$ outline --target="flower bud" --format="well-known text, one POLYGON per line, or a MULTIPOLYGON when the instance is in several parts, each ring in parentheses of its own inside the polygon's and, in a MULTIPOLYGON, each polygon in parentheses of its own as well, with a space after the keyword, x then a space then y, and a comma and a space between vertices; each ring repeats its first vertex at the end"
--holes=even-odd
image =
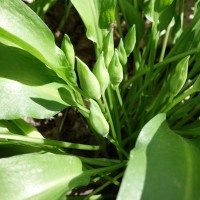
POLYGON ((66 57, 69 64, 71 68, 74 68, 75 60, 75 54, 73 46, 69 37, 67 37, 69 36, 65 34, 61 45, 61 48, 65 54, 66 57))
POLYGON ((133 25, 129 30, 125 37, 124 42, 124 47, 127 55, 128 57, 133 50, 135 46, 136 42, 136 32, 135 25, 133 25))
POLYGON ((108 33, 104 39, 103 43, 103 47, 102 49, 104 53, 104 58, 106 67, 108 67, 112 57, 114 53, 114 46, 113 33, 113 29, 111 29, 108 33))
POLYGON ((109 127, 108 123, 105 118, 101 111, 101 110, 98 105, 94 100, 90 99, 90 106, 89 121, 94 130, 99 134, 104 137, 106 137, 107 136, 109 131, 109 127))
POLYGON ((186 81, 187 77, 188 70, 188 66, 189 56, 188 56, 184 58, 177 64, 177 65, 174 72, 171 77, 170 82, 170 93, 174 96, 175 96, 179 93, 186 81))
POLYGON ((123 69, 121 64, 119 60, 118 53, 117 49, 115 49, 115 52, 110 63, 108 70, 110 76, 110 80, 112 84, 114 87, 118 87, 121 82, 122 82, 123 78, 123 69))
POLYGON ((78 58, 77 59, 77 67, 78 75, 80 83, 81 89, 82 89, 84 93, 87 98, 98 99, 100 99, 101 95, 99 82, 98 81, 94 74, 91 72, 87 65, 78 58))
POLYGON ((121 37, 117 50, 118 48, 119 59, 122 65, 125 65, 127 62, 127 57, 126 52, 124 46, 124 44, 122 39, 121 37))
POLYGON ((110 82, 109 74, 104 62, 103 52, 99 57, 93 69, 93 72, 97 79, 98 79, 100 86, 101 94, 105 94, 104 93, 110 82))

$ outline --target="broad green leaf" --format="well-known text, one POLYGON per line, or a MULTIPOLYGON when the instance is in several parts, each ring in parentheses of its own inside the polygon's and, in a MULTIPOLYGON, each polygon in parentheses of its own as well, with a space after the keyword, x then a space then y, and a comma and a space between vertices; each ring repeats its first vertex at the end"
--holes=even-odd
POLYGON ((72 181, 76 178, 82 173, 82 166, 81 162, 78 158, 74 156, 64 155, 59 155, 47 153, 42 154, 36 153, 31 154, 27 154, 5 158, 0 159, 0 187, 1 199, 7 200, 16 199, 14 200, 30 199, 45 200, 49 199, 58 200, 65 196, 68 191, 75 187, 88 183, 88 178, 72 181))
POLYGON ((78 12, 82 19, 87 29, 86 36, 87 34, 88 39, 96 43, 98 49, 100 49, 102 48, 102 44, 103 36, 108 32, 105 30, 103 30, 99 28, 99 21, 101 6, 101 2, 103 1, 95 0, 71 0, 72 3, 78 12))
POLYGON ((104 29, 109 28, 110 25, 114 22, 115 18, 115 12, 116 4, 116 0, 102 0, 100 1, 101 5, 100 9, 99 24, 100 28, 104 29))
POLYGON ((199 199, 200 175, 200 156, 199 158, 200 150, 200 140, 192 140, 186 139, 174 133, 168 126, 165 119, 165 114, 158 114, 145 125, 141 131, 137 140, 135 148, 130 152, 130 158, 122 183, 117 199, 120 200, 145 200, 149 199, 156 200, 182 200, 199 199))
POLYGON ((35 127, 29 124, 25 121, 22 119, 18 119, 14 120, 0 120, 0 133, 10 133, 23 135, 33 137, 39 138, 43 138, 43 137, 38 131, 35 127))
POLYGON ((0 0, 0 42, 4 43, 8 45, 17 46, 27 51, 36 57, 44 63, 50 68, 54 70, 60 77, 66 81, 71 82, 75 81, 70 76, 74 75, 72 70, 67 66, 66 58, 64 54, 55 44, 54 36, 49 29, 41 19, 26 5, 20 0, 14 0, 10 1, 4 0, 0 0))
POLYGON ((120 5, 121 8, 125 19, 127 24, 128 28, 131 28, 135 23, 136 29, 136 34, 137 40, 136 40, 138 45, 144 33, 144 21, 141 14, 139 12, 132 4, 127 1, 119 1, 120 5))
POLYGON ((48 69, 45 65, 35 58, 30 54, 22 50, 17 48, 0 45, 0 92, 1 96, 0 101, 0 119, 15 119, 24 117, 24 116, 36 118, 46 118, 51 117, 65 108, 70 105, 74 105, 76 104, 72 93, 67 86, 52 70, 48 69))
POLYGON ((3 158, 7 158, 8 157, 17 155, 22 154, 26 154, 38 152, 43 152, 41 151, 45 152, 43 151, 45 150, 40 147, 38 147, 31 145, 20 144, 12 141, 0 141, 0 161, 2 157, 3 158))

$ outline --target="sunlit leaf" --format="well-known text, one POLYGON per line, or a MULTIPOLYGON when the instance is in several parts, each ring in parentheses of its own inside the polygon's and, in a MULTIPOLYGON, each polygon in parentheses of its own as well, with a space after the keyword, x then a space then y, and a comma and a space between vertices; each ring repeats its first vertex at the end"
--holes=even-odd
POLYGON ((135 147, 130 154, 130 160, 127 167, 117 199, 120 200, 145 200, 149 199, 158 200, 168 200, 199 199, 200 175, 200 160, 199 156, 200 152, 200 140, 193 140, 185 139, 173 132, 168 126, 165 119, 165 114, 158 114, 144 126, 140 133, 135 147))
POLYGON ((36 57, 44 63, 50 68, 54 70, 57 74, 65 80, 69 79, 68 73, 68 68, 65 56, 64 54, 55 44, 54 36, 44 22, 26 5, 20 0, 16 0, 8 1, 2 0, 4 1, 0 1, 0 42, 8 45, 17 46, 27 51, 36 57))
POLYGON ((59 155, 47 153, 42 154, 36 153, 27 154, 5 158, 0 159, 0 187, 1 199, 7 200, 14 199, 16 200, 29 199, 45 200, 49 199, 58 200, 62 198, 69 191, 73 188, 88 183, 88 179, 86 177, 80 181, 74 179, 78 177, 82 172, 82 166, 81 162, 77 157, 73 156, 63 155, 59 155))
POLYGON ((102 48, 102 44, 103 36, 107 33, 106 31, 99 28, 99 21, 101 6, 101 1, 93 0, 71 0, 72 3, 78 12, 82 19, 87 29, 86 36, 92 41, 96 43, 98 49, 100 49, 102 48))
POLYGON ((22 119, 18 119, 14 120, 0 120, 0 133, 10 133, 23 135, 33 137, 39 138, 43 138, 43 137, 34 126, 33 126, 22 119))
POLYGON ((0 92, 1 96, 0 101, 0 119, 15 119, 20 118, 25 116, 29 117, 38 118, 46 118, 50 117, 54 115, 68 106, 74 104, 73 95, 70 91, 68 87, 53 71, 49 69, 42 63, 31 55, 24 51, 17 48, 0 45, 0 92))

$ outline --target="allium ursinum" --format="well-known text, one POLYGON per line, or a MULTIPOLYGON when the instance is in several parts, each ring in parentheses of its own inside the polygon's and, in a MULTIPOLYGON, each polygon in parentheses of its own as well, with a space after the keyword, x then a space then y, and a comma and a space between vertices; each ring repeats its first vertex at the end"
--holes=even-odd
POLYGON ((124 46, 123 40, 121 37, 119 44, 117 48, 118 50, 119 59, 122 65, 125 65, 127 62, 127 57, 126 52, 124 46))
POLYGON ((109 74, 110 78, 110 81, 114 87, 118 87, 121 82, 122 82, 123 78, 123 68, 119 60, 118 54, 118 50, 116 48, 115 51, 109 66, 108 69, 109 74))
POLYGON ((114 53, 114 46, 113 33, 113 29, 111 29, 106 36, 103 41, 103 47, 102 49, 104 53, 104 58, 106 67, 108 67, 112 57, 114 53))
POLYGON ((90 100, 90 106, 89 121, 94 130, 99 134, 104 137, 106 137, 108 135, 109 131, 109 127, 108 123, 105 118, 99 106, 94 100, 90 99, 89 102, 90 100))
POLYGON ((133 25, 129 30, 125 37, 124 42, 124 47, 127 55, 128 57, 133 50, 135 46, 136 42, 136 32, 135 25, 133 25))
POLYGON ((88 98, 97 99, 95 100, 100 99, 101 95, 100 86, 98 81, 94 74, 91 72, 87 65, 78 58, 76 58, 77 60, 77 67, 78 75, 80 83, 81 88, 83 91, 84 95, 88 98))
POLYGON ((176 65, 175 70, 174 72, 173 70, 173 73, 170 79, 170 93, 174 96, 176 96, 178 94, 185 83, 187 78, 188 70, 188 66, 189 56, 184 58, 176 65))
POLYGON ((104 93, 108 86, 110 82, 110 79, 108 71, 105 65, 104 60, 103 52, 102 52, 97 61, 93 69, 93 72, 97 79, 98 79, 100 86, 101 94, 105 94, 104 93))
POLYGON ((64 52, 68 62, 70 66, 70 67, 74 68, 75 60, 75 54, 73 46, 69 37, 67 37, 69 36, 65 34, 62 42, 61 47, 63 51, 64 52))

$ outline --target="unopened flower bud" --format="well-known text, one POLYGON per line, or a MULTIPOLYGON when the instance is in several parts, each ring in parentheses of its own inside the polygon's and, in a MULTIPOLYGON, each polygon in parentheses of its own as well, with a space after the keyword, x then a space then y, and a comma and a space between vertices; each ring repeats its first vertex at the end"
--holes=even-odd
POLYGON ((124 42, 124 47, 127 55, 128 57, 133 50, 135 46, 136 42, 136 32, 135 25, 133 25, 129 30, 125 37, 124 42))
POLYGON ((94 74, 92 73, 86 64, 79 59, 77 57, 77 67, 78 75, 80 83, 81 89, 82 89, 84 93, 87 98, 98 99, 100 99, 101 95, 99 82, 98 81, 94 74))
POLYGON ((112 57, 114 53, 114 46, 113 33, 113 29, 111 29, 108 33, 104 39, 103 43, 103 47, 102 49, 104 53, 104 58, 106 67, 108 67, 112 57))
POLYGON ((114 87, 118 87, 121 82, 122 82, 123 78, 123 69, 121 64, 119 60, 118 53, 117 49, 115 49, 115 52, 110 63, 108 70, 110 76, 110 80, 112 84, 114 87))
POLYGON ((104 137, 106 137, 108 135, 109 131, 109 127, 108 123, 105 118, 101 111, 100 107, 98 105, 94 100, 90 99, 90 106, 89 121, 94 130, 99 134, 104 137))
POLYGON ((103 52, 99 57, 93 69, 93 72, 97 79, 98 79, 100 86, 101 94, 105 94, 104 93, 110 82, 109 74, 104 62, 103 52))
POLYGON ((176 96, 178 94, 185 83, 187 78, 188 69, 188 65, 189 57, 190 56, 183 58, 176 66, 175 70, 172 75, 170 81, 170 93, 174 96, 176 96))
POLYGON ((71 68, 74 68, 75 60, 75 55, 73 46, 69 37, 67 37, 69 36, 65 34, 61 45, 61 48, 65 54, 66 57, 69 64, 71 68))
POLYGON ((127 57, 126 52, 124 46, 124 44, 122 39, 121 37, 117 50, 118 48, 119 59, 122 65, 125 65, 127 62, 127 57))

